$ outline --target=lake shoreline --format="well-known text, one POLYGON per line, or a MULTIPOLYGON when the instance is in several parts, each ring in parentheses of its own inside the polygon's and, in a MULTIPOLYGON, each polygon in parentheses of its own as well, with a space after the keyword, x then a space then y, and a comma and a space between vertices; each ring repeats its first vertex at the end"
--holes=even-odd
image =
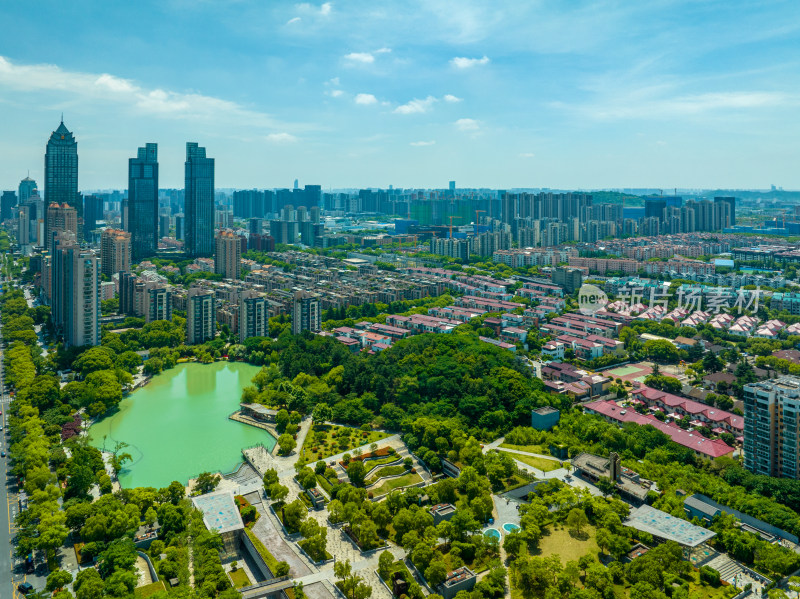
POLYGON ((242 450, 260 443, 271 450, 278 440, 268 431, 231 420, 229 416, 238 409, 242 389, 249 384, 260 367, 242 362, 231 362, 222 360, 207 364, 188 362, 178 364, 173 368, 148 378, 121 401, 117 410, 93 421, 84 431, 91 445, 108 452, 115 442, 124 441, 129 445, 124 449, 134 457, 119 473, 119 484, 125 488, 144 486, 161 488, 176 480, 184 484, 204 471, 227 473, 236 470, 243 463, 242 450))

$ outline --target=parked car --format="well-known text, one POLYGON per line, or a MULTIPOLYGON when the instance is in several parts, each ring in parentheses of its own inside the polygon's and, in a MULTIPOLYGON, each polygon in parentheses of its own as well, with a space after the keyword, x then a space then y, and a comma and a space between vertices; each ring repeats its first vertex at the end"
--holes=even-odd
POLYGON ((34 589, 32 584, 28 582, 24 582, 20 584, 19 584, 17 588, 22 594, 26 594, 31 593, 34 589))

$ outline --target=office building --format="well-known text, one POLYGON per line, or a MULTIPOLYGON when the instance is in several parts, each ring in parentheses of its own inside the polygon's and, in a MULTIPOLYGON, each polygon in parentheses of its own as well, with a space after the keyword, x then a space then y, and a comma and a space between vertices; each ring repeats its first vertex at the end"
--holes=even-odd
POLYGON ((321 313, 319 296, 302 291, 297 291, 294 296, 292 318, 292 333, 297 335, 304 331, 319 332, 321 328, 321 313))
POLYGON ((193 142, 188 142, 186 149, 185 176, 185 247, 188 254, 193 257, 211 257, 214 251, 214 227, 215 219, 214 196, 214 178, 215 164, 214 159, 206 157, 206 149, 193 142))
POLYGON ((13 191, 3 191, 0 200, 0 221, 5 221, 14 218, 15 213, 15 209, 17 205, 17 193, 13 191))
POLYGON ((787 375, 778 378, 744 385, 744 440, 743 447, 745 467, 753 473, 773 477, 800 478, 798 429, 800 425, 800 377, 787 375))
POLYGON ((28 200, 28 198, 36 192, 38 188, 36 182, 31 177, 25 177, 20 183, 18 189, 19 202, 20 204, 28 200))
POLYGON ((645 219, 650 218, 658 218, 661 222, 664 217, 664 210, 667 205, 666 200, 662 197, 655 198, 645 198, 645 219))
POLYGON ((131 235, 132 261, 138 262, 155 254, 158 247, 158 195, 159 167, 157 159, 157 143, 148 143, 143 147, 138 148, 137 157, 129 159, 128 197, 124 221, 124 227, 131 235))
POLYGON ((201 344, 214 338, 216 334, 216 305, 214 291, 198 288, 191 288, 188 293, 187 302, 187 341, 189 345, 201 344))
POLYGON ((181 213, 175 215, 175 224, 176 240, 185 240, 185 215, 181 213))
POLYGON ((568 294, 574 293, 575 291, 579 290, 582 284, 583 276, 583 271, 579 268, 574 268, 558 266, 553 269, 552 274, 552 278, 553 284, 563 287, 568 294))
POLYGON ((241 240, 232 230, 220 230, 217 234, 215 240, 216 250, 214 262, 215 273, 220 274, 227 279, 239 279, 241 271, 241 240))
POLYGON ((321 210, 320 206, 311 206, 309 209, 309 217, 311 222, 318 225, 321 221, 321 210))
POLYGON ((304 193, 305 199, 304 206, 309 209, 313 207, 319 207, 321 204, 321 185, 304 185, 304 193))
POLYGON ((54 233, 70 232, 78 236, 78 218, 76 209, 68 204, 52 203, 48 205, 45 221, 45 241, 47 250, 51 248, 54 233))
POLYGON ((170 230, 170 215, 166 214, 161 214, 159 217, 159 238, 168 238, 170 230))
MULTIPOLYGON (((77 142, 72 134, 65 126, 62 120, 58 128, 51 134, 46 147, 44 170, 45 180, 44 199, 45 205, 49 206, 54 203, 61 205, 66 204, 75 208, 78 220, 82 220, 82 202, 78 192, 78 163, 77 142)), ((49 229, 45 215, 45 232, 49 229)), ((76 230, 76 234, 82 234, 82 232, 76 230)))
POLYGON ((104 203, 103 198, 97 195, 83 195, 83 239, 94 244, 97 238, 96 232, 98 225, 104 218, 104 203))
POLYGON ((248 290, 241 293, 239 308, 239 333, 240 343, 251 337, 264 337, 268 335, 269 331, 269 318, 268 305, 265 298, 257 292, 252 290, 248 290))
POLYGON ((110 277, 115 273, 124 272, 129 272, 131 265, 131 233, 116 229, 104 229, 101 235, 101 264, 102 274, 106 275, 110 277))

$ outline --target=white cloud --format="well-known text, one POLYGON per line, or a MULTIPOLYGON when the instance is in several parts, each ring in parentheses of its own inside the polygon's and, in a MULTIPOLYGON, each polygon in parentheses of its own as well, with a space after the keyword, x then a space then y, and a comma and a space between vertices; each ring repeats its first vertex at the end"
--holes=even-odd
POLYGON ((339 86, 340 84, 340 79, 339 77, 335 77, 331 79, 330 79, 328 83, 335 86, 339 86))
POLYGON ((391 48, 383 47, 372 52, 352 52, 344 56, 344 59, 352 63, 371 64, 376 61, 375 55, 387 54, 392 52, 391 48))
POLYGON ((487 64, 491 61, 485 54, 482 58, 478 58, 456 57, 450 60, 450 64, 455 67, 461 69, 465 69, 487 64))
POLYGON ((403 105, 397 107, 393 112, 400 114, 418 114, 427 112, 437 100, 434 96, 429 96, 423 100, 417 99, 416 98, 403 105))
POLYGON ((363 52, 354 52, 348 54, 344 56, 345 60, 351 61, 356 63, 369 64, 373 63, 375 59, 371 53, 363 52))
POLYGON ((469 118, 461 118, 454 123, 457 128, 461 131, 477 131, 480 127, 479 121, 469 118))
POLYGON ((301 19, 300 17, 295 17, 287 21, 286 25, 290 25, 293 24, 298 23, 302 20, 301 19))
POLYGON ((447 94, 443 96, 443 100, 446 102, 453 103, 461 102, 463 100, 462 99, 454 95, 450 94, 447 94))
POLYGON ((251 126, 276 128, 281 125, 267 114, 252 110, 234 102, 196 93, 185 93, 155 88, 146 88, 134 81, 117 77, 108 73, 98 74, 65 70, 53 64, 24 65, 12 62, 0 55, 0 88, 22 92, 55 92, 61 102, 69 99, 68 94, 81 99, 83 103, 115 103, 135 111, 165 118, 180 119, 205 119, 228 123, 247 123, 251 126))
POLYGON ((767 109, 780 106, 797 106, 800 102, 800 97, 777 92, 765 91, 740 91, 718 92, 689 95, 667 95, 670 90, 658 86, 633 89, 626 92, 621 90, 614 96, 603 94, 596 101, 575 105, 557 102, 551 103, 552 107, 566 109, 596 120, 657 119, 684 118, 702 115, 713 115, 737 111, 767 109))
POLYGON ((332 2, 325 2, 318 7, 309 3, 301 3, 296 5, 297 10, 303 13, 321 16, 327 16, 331 14, 332 10, 332 2))
POLYGON ((535 154, 530 152, 519 153, 519 157, 524 158, 530 159, 535 157, 535 154))
POLYGON ((335 89, 328 92, 330 96, 335 98, 337 97, 341 97, 345 93, 341 90, 339 89, 335 89))
POLYGON ((361 105, 372 105, 378 102, 377 98, 372 94, 364 93, 360 93, 355 96, 355 103, 361 105))
POLYGON ((416 147, 423 147, 435 145, 435 140, 432 140, 428 141, 419 141, 411 142, 410 145, 416 147))
POLYGON ((265 139, 270 142, 279 143, 290 143, 298 141, 295 136, 285 132, 280 133, 272 133, 265 136, 265 139))

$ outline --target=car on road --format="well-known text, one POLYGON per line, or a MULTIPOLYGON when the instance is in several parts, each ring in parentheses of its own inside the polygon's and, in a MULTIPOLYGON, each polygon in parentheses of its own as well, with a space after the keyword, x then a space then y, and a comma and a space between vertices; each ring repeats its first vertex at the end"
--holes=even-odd
POLYGON ((6 455, 5 451, 0 451, 0 457, 6 457, 6 455))
POLYGON ((22 582, 24 583, 19 584, 17 588, 22 594, 26 594, 31 593, 34 589, 33 585, 31 583, 27 582, 22 582))

